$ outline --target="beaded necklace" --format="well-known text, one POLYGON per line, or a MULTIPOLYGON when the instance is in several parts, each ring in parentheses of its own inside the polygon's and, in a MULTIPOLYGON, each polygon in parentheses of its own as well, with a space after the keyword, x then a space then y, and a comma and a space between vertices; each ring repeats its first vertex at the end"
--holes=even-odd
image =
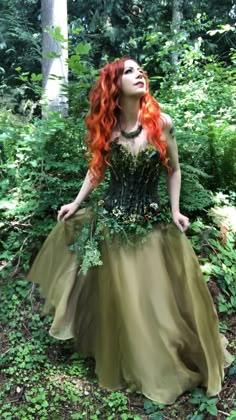
POLYGON ((141 132, 143 128, 141 124, 139 124, 136 130, 129 132, 127 132, 121 129, 121 126, 120 128, 121 134, 124 138, 129 139, 133 139, 138 136, 141 132))

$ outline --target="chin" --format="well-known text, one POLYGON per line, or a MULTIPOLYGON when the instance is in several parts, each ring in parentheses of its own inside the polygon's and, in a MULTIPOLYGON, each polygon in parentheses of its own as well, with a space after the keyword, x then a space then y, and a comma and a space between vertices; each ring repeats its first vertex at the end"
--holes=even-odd
POLYGON ((145 95, 147 91, 145 90, 141 91, 141 89, 139 93, 138 91, 135 96, 139 98, 141 98, 145 95))

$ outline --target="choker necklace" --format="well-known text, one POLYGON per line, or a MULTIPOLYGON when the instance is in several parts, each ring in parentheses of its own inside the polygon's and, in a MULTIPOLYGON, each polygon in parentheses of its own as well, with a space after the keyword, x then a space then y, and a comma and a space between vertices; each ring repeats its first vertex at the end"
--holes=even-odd
POLYGON ((127 132, 121 129, 121 135, 127 139, 132 139, 136 137, 141 133, 142 129, 143 128, 141 124, 139 124, 136 130, 129 132, 127 132))

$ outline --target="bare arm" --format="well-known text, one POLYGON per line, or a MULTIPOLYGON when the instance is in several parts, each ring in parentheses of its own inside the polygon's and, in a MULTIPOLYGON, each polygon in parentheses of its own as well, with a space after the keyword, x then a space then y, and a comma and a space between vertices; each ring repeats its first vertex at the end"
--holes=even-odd
POLYGON ((178 153, 178 149, 175 137, 173 122, 169 116, 165 114, 164 117, 167 123, 166 127, 163 131, 163 138, 167 143, 167 155, 169 159, 168 163, 171 169, 171 170, 167 175, 167 184, 168 192, 170 200, 172 216, 173 221, 182 232, 187 229, 189 223, 188 218, 180 213, 179 205, 181 185, 181 173, 179 163, 178 153))
POLYGON ((81 188, 78 194, 73 202, 62 206, 59 212, 58 213, 58 221, 66 220, 76 212, 81 204, 89 194, 95 187, 94 183, 92 183, 91 179, 91 175, 89 171, 88 171, 85 178, 81 188))
POLYGON ((88 170, 87 173, 83 183, 79 192, 77 196, 74 201, 75 204, 79 207, 81 204, 90 193, 95 187, 94 183, 92 183, 91 179, 91 175, 88 170))

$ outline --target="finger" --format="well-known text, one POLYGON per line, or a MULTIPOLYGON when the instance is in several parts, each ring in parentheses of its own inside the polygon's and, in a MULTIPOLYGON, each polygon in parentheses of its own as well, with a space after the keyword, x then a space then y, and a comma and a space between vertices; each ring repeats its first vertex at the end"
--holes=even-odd
POLYGON ((57 220, 59 223, 61 221, 62 215, 61 213, 58 213, 57 220))
POLYGON ((183 226, 178 222, 180 221, 174 221, 175 224, 180 231, 183 232, 183 226))
POLYGON ((67 220, 70 216, 70 215, 68 212, 67 215, 66 213, 62 219, 62 221, 63 221, 67 220))
POLYGON ((187 218, 182 218, 177 220, 176 219, 175 223, 177 227, 178 227, 181 232, 183 232, 187 230, 188 226, 188 222, 187 218))
POLYGON ((72 211, 68 211, 64 216, 62 220, 64 221, 68 219, 68 218, 72 216, 73 212, 72 211))
POLYGON ((184 220, 182 226, 184 231, 186 231, 188 229, 189 223, 187 220, 185 222, 184 220))
POLYGON ((62 208, 58 213, 58 215, 57 220, 60 221, 63 219, 63 216, 65 212, 65 208, 64 211, 62 208))

